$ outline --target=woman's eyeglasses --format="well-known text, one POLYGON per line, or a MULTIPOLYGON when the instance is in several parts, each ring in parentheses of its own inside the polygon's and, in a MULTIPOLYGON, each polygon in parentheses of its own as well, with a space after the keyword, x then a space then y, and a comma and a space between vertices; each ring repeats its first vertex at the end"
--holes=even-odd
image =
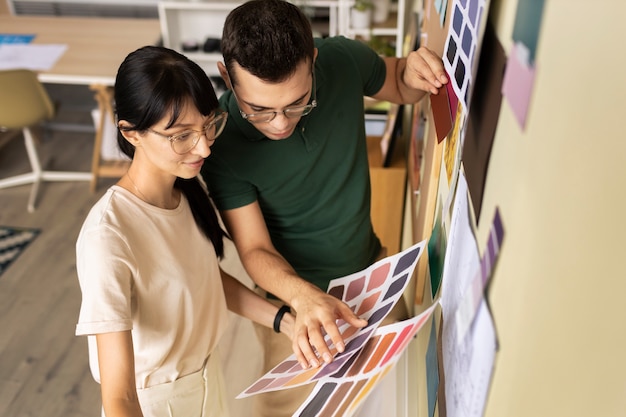
POLYGON ((228 113, 220 111, 218 111, 212 119, 205 125, 201 131, 189 130, 173 135, 169 136, 151 129, 146 129, 150 132, 167 139, 170 143, 173 151, 178 154, 182 155, 192 150, 198 143, 202 135, 204 135, 211 146, 215 140, 222 132, 226 124, 228 113))

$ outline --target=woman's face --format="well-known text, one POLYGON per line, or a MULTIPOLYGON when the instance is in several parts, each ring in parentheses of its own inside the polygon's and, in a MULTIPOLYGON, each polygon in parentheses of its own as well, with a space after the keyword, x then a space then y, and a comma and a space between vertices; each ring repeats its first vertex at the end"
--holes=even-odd
POLYGON ((207 117, 202 115, 193 104, 188 103, 184 108, 175 124, 168 128, 166 127, 170 121, 170 115, 166 116, 146 131, 139 135, 139 144, 136 144, 135 158, 144 163, 148 163, 152 168, 177 177, 188 179, 198 175, 206 157, 210 155, 210 147, 214 142, 214 138, 207 137, 206 131, 215 132, 212 128, 206 129, 214 120, 215 113, 207 117))

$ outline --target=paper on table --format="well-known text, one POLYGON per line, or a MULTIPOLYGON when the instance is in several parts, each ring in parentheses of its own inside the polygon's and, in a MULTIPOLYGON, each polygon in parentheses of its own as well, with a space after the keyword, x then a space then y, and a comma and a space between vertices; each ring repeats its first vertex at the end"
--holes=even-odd
POLYGON ((0 70, 17 69, 29 69, 35 71, 46 71, 51 69, 68 47, 64 44, 28 44, 8 43, 6 44, 0 44, 0 70))

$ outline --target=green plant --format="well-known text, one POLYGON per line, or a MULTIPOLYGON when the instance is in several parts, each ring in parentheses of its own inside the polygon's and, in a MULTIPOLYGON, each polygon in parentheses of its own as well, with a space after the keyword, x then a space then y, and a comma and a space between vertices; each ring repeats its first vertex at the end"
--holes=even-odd
POLYGON ((373 3, 371 1, 367 0, 356 0, 354 5, 353 8, 359 11, 365 11, 369 9, 373 9, 374 7, 373 3))
POLYGON ((387 56, 395 56, 395 48, 390 41, 380 36, 372 35, 366 43, 375 51, 380 55, 387 56))

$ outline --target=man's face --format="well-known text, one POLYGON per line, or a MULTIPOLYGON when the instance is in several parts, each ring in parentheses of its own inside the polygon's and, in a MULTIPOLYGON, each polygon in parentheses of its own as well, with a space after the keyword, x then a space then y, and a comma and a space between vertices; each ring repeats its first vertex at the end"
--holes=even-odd
POLYGON ((310 102, 313 91, 313 77, 311 64, 307 61, 303 61, 297 68, 295 73, 287 80, 277 83, 272 83, 259 79, 235 64, 233 70, 237 83, 234 87, 234 91, 240 110, 248 116, 248 120, 261 132, 268 138, 272 140, 280 140, 288 138, 293 132, 301 117, 299 110, 310 102), (261 117, 252 116, 261 113, 261 117), (275 117, 271 112, 276 112, 275 117))

